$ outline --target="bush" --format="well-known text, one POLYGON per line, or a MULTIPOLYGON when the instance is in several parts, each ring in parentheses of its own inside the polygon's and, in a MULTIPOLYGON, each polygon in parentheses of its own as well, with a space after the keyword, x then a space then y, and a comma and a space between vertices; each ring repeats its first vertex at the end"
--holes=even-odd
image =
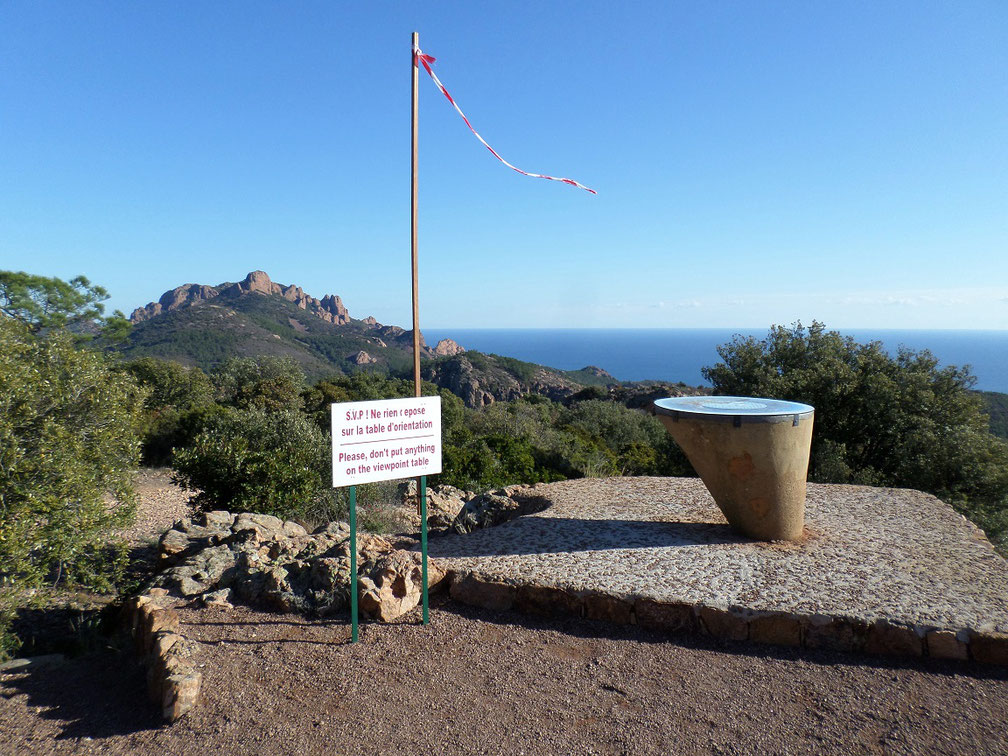
POLYGON ((27 326, 0 316, 0 594, 0 616, 26 590, 46 583, 73 582, 99 590, 109 590, 121 574, 125 544, 112 538, 113 530, 129 523, 134 511, 132 476, 139 457, 138 426, 141 420, 144 393, 129 375, 112 370, 102 354, 74 348, 70 335, 54 331, 43 337, 33 336, 27 326))
POLYGON ((149 392, 144 407, 142 457, 145 464, 170 464, 173 448, 188 445, 205 420, 216 408, 214 401, 214 387, 208 376, 196 367, 190 368, 171 361, 145 357, 124 364, 122 368, 149 392))
POLYGON ((293 411, 268 412, 261 409, 242 410, 227 408, 208 419, 189 447, 176 450, 173 463, 178 483, 195 492, 189 501, 195 512, 220 509, 257 512, 297 520, 320 517, 320 513, 332 510, 336 516, 340 508, 331 486, 330 440, 328 436, 301 414, 293 411))
POLYGON ((305 376, 298 364, 289 358, 262 357, 258 358, 232 358, 212 374, 220 403, 243 410, 255 408, 269 411, 300 410, 303 405, 302 393, 305 387, 305 376))
MULTIPOLYGON (((331 403, 410 397, 414 395, 414 386, 412 381, 387 377, 373 373, 360 372, 349 376, 340 376, 336 378, 319 382, 303 393, 304 410, 321 429, 329 429, 331 425, 331 403)), ((425 394, 437 393, 437 387, 426 383, 423 387, 425 394)))

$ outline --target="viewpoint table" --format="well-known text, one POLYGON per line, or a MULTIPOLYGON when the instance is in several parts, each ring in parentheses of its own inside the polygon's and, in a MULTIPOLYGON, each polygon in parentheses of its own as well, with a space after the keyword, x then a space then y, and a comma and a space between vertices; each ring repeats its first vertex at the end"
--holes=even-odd
POLYGON ((799 540, 803 534, 807 475, 814 411, 811 405, 773 399, 726 396, 693 396, 658 399, 654 403, 654 412, 683 451, 731 525, 748 536, 761 540, 799 540))

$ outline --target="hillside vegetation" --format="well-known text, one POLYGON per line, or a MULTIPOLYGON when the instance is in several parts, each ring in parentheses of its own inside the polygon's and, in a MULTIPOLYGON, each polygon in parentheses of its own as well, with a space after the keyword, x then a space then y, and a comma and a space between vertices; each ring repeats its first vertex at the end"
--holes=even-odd
MULTIPOLYGON (((131 515, 130 475, 138 460, 173 466, 178 480, 192 491, 194 509, 258 510, 312 525, 345 516, 345 491, 331 488, 330 404, 336 402, 412 396, 408 331, 349 318, 343 311, 337 326, 281 297, 256 293, 214 297, 146 317, 131 329, 120 314, 105 319, 101 307, 104 291, 81 278, 70 282, 0 271, 0 655, 17 644, 4 632, 15 608, 44 595, 42 586, 81 585, 111 590, 121 579, 124 553, 113 534, 131 515), (381 359, 354 359, 367 343, 381 359), (122 504, 106 506, 107 493, 122 504)), ((878 343, 859 344, 814 322, 810 329, 773 327, 765 339, 738 339, 719 348, 721 363, 703 369, 715 392, 807 401, 817 408, 810 472, 811 480, 911 487, 940 496, 983 528, 1003 554, 1008 534, 1008 444, 990 431, 1003 427, 1006 396, 973 392, 969 369, 941 368, 931 353, 903 351, 891 358, 878 343)), ((595 367, 568 373, 503 356, 466 352, 438 356, 426 351, 423 393, 442 397, 443 473, 430 481, 477 492, 504 485, 590 476, 693 474, 687 461, 648 408, 655 397, 691 393, 696 389, 659 382, 620 384, 595 367)), ((358 490, 365 525, 373 504, 393 495, 388 486, 373 483, 358 490)))
POLYGON ((983 401, 985 411, 989 417, 989 426, 992 433, 1001 438, 1008 439, 1008 394, 996 392, 983 391, 979 393, 983 401))
POLYGON ((172 360, 210 372, 231 358, 267 356, 288 358, 297 363, 307 376, 314 379, 355 371, 362 367, 353 361, 362 350, 377 361, 366 367, 385 373, 405 370, 411 364, 412 334, 394 326, 371 326, 357 320, 338 326, 320 319, 280 297, 257 294, 250 294, 240 297, 215 299, 195 306, 164 313, 134 325, 128 337, 119 350, 128 358, 149 356, 172 360))

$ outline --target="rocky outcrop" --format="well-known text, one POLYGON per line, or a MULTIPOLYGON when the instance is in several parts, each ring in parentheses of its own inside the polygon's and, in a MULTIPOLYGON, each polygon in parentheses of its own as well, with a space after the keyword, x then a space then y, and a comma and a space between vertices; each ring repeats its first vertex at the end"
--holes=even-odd
POLYGON ((433 350, 435 355, 442 356, 452 356, 463 353, 467 350, 452 339, 441 339, 436 345, 433 350))
POLYGON ((519 517, 541 511, 548 506, 548 501, 530 493, 531 489, 526 485, 515 485, 487 492, 474 497, 467 501, 452 521, 450 527, 453 532, 464 534, 477 530, 496 526, 519 517))
POLYGON ((612 381, 612 382, 616 383, 617 379, 605 370, 596 366, 590 365, 582 368, 580 372, 588 373, 597 377, 612 381))
POLYGON ((527 363, 530 372, 525 376, 519 377, 508 370, 495 357, 474 353, 466 353, 423 366, 423 378, 455 393, 469 408, 478 408, 490 405, 496 401, 508 401, 530 394, 538 394, 560 402, 583 389, 581 385, 565 377, 556 371, 527 363))
MULTIPOLYGON (((427 517, 429 530, 436 531, 450 528, 456 517, 468 501, 475 497, 474 492, 464 491, 450 485, 426 486, 427 517)), ((402 519, 412 527, 419 528, 421 520, 418 508, 417 480, 412 479, 399 485, 399 492, 402 502, 402 519)))
MULTIPOLYGON (((166 590, 171 596, 200 601, 204 604, 227 607, 238 600, 275 611, 327 616, 347 610, 351 583, 349 527, 345 522, 332 522, 310 534, 298 524, 268 515, 217 511, 203 514, 197 522, 182 520, 162 536, 159 546, 160 561, 164 568, 154 579, 153 586, 166 590)), ((388 540, 375 534, 358 535, 358 575, 362 614, 383 621, 393 619, 417 606, 421 598, 420 554, 397 548, 388 540)), ((436 565, 428 564, 428 587, 434 587, 445 575, 436 565)))
POLYGON ((298 307, 329 323, 340 325, 350 322, 350 316, 339 296, 328 294, 320 300, 305 293, 300 287, 292 285, 286 286, 273 282, 264 271, 252 271, 241 282, 221 284, 215 287, 195 284, 187 284, 165 293, 158 302, 133 310, 130 320, 135 324, 164 313, 195 305, 219 297, 237 297, 255 293, 270 296, 279 296, 293 303, 298 307))
POLYGON ((162 294, 158 302, 149 303, 146 307, 135 309, 130 318, 132 323, 137 323, 158 315, 202 302, 215 297, 219 294, 218 288, 196 284, 186 284, 162 294))
MULTIPOLYGON (((413 332, 394 325, 379 325, 375 325, 375 333, 377 338, 390 345, 403 349, 412 350, 413 332)), ((427 346, 422 333, 419 338, 421 354, 428 357, 433 355, 433 351, 427 346)))
POLYGON ((377 363, 377 359, 371 356, 368 352, 361 350, 350 360, 357 365, 363 365, 377 363))

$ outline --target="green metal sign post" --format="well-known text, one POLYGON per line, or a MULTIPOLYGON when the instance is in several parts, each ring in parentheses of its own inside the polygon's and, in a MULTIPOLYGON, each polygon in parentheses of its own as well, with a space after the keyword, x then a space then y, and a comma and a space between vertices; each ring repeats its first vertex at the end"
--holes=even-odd
POLYGON ((422 588, 422 622, 425 626, 429 623, 428 582, 427 561, 427 516, 426 493, 426 476, 420 476, 419 481, 419 494, 421 522, 421 566, 422 588))
POLYGON ((349 490, 349 512, 350 542, 350 593, 351 615, 351 642, 355 644, 358 640, 358 586, 357 553, 356 512, 356 485, 350 485, 349 490))
MULTIPOLYGON (((358 640, 359 624, 358 599, 357 558, 356 485, 350 485, 349 492, 350 563, 351 642, 355 644, 358 640)), ((421 569, 422 591, 422 624, 429 625, 428 569, 426 483, 426 476, 420 476, 419 481, 419 494, 421 521, 421 569)))

